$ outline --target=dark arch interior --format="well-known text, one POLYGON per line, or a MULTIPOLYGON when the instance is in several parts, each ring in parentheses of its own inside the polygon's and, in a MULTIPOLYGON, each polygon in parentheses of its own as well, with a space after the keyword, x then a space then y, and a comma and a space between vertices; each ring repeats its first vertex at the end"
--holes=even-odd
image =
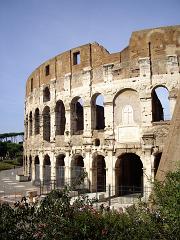
POLYGON ((118 157, 115 167, 116 177, 116 195, 120 196, 135 193, 142 192, 143 186, 143 165, 140 159, 140 157, 133 153, 125 153, 118 157))
POLYGON ((100 94, 95 94, 92 99, 91 104, 92 123, 92 129, 99 130, 103 130, 105 127, 104 109, 104 103, 103 96, 100 94))
POLYGON ((106 166, 104 156, 100 155, 98 155, 94 158, 92 166, 93 168, 92 185, 92 191, 103 192, 107 191, 106 190, 106 166))
POLYGON ((49 155, 45 155, 44 160, 44 165, 51 165, 50 159, 49 155))
POLYGON ((51 180, 51 164, 49 155, 45 155, 44 160, 44 169, 43 173, 44 185, 49 185, 51 180))
POLYGON ((64 180, 66 179, 64 179, 65 177, 64 167, 65 165, 64 161, 65 155, 63 154, 59 154, 61 155, 57 156, 56 161, 56 186, 59 187, 63 187, 65 182, 64 180))
POLYGON ((35 135, 39 134, 40 132, 40 120, 39 111, 38 107, 35 111, 34 120, 35 118, 35 126, 34 124, 35 130, 35 135))
POLYGON ((29 136, 32 136, 32 112, 30 112, 29 119, 29 136))
POLYGON ((39 162, 40 164, 39 159, 39 158, 37 155, 35 158, 35 178, 34 185, 38 185, 40 180, 40 169, 39 162))
MULTIPOLYGON (((82 173, 83 175, 84 171, 84 161, 82 156, 80 155, 76 155, 78 156, 75 156, 71 163, 71 183, 72 185, 78 180, 82 173)), ((82 184, 74 187, 76 187, 76 189, 82 188, 82 184)))
POLYGON ((55 117, 56 133, 55 131, 56 135, 64 135, 65 127, 66 120, 65 115, 65 109, 64 105, 62 101, 58 101, 56 104, 55 111, 55 117))
POLYGON ((95 146, 100 146, 100 139, 96 138, 98 139, 95 139, 95 146))
POLYGON ((64 161, 65 155, 63 154, 61 154, 57 156, 56 161, 56 166, 64 166, 65 165, 64 161))
POLYGON ((79 97, 75 97, 77 98, 74 98, 71 104, 71 128, 72 134, 77 135, 82 134, 82 132, 84 128, 84 115, 82 99, 79 97))
POLYGON ((50 92, 49 87, 45 87, 43 91, 43 101, 45 102, 50 101, 50 92))
POLYGON ((35 164, 39 164, 39 157, 37 155, 35 158, 35 164))
POLYGON ((50 141, 50 126, 51 128, 50 123, 50 108, 46 106, 44 109, 43 114, 43 139, 47 141, 50 141))

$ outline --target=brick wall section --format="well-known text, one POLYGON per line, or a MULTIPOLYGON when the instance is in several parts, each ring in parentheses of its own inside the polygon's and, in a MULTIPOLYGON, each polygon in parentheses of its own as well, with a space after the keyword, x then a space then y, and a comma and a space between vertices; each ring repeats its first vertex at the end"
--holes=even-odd
POLYGON ((167 172, 177 170, 177 168, 180 168, 180 89, 179 91, 177 101, 174 112, 172 120, 170 126, 170 128, 166 143, 165 142, 165 147, 161 158, 160 163, 156 177, 157 180, 163 181, 167 172))
POLYGON ((45 62, 31 74, 27 81, 26 96, 29 96, 31 92, 31 80, 33 77, 33 88, 38 88, 43 84, 48 85, 51 79, 56 79, 61 90, 62 88, 65 74, 72 73, 71 87, 74 88, 84 85, 78 75, 82 72, 84 68, 89 67, 93 68, 94 76, 92 82, 95 83, 101 82, 104 80, 98 76, 102 74, 102 69, 104 64, 112 63, 115 64, 119 63, 121 66, 118 72, 119 78, 120 79, 135 77, 139 76, 140 72, 138 64, 138 59, 151 56, 151 69, 153 74, 166 74, 166 62, 162 60, 170 53, 172 56, 172 53, 178 56, 180 55, 180 26, 174 26, 170 27, 165 27, 145 30, 134 32, 132 34, 129 42, 129 46, 124 49, 120 52, 111 54, 102 46, 97 43, 88 44, 69 50, 45 62), (73 62, 73 53, 80 52, 81 60, 80 64, 74 65, 73 62), (50 68, 50 74, 45 77, 45 68, 48 64, 50 68), (162 59, 161 63, 156 60, 162 59))

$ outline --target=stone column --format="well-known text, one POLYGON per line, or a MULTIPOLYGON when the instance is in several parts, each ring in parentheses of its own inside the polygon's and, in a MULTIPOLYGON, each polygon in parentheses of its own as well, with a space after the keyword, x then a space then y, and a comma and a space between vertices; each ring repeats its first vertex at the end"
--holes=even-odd
POLYGON ((113 117, 114 119, 113 112, 113 101, 110 97, 109 99, 106 95, 104 106, 104 110, 105 122, 105 135, 108 136, 113 136, 114 132, 113 134, 113 117))
POLYGON ((114 172, 115 174, 114 168, 115 170, 114 165, 114 158, 113 147, 110 143, 108 147, 106 150, 106 155, 105 159, 107 172, 106 173, 106 186, 108 187, 110 184, 111 193, 109 194, 114 195, 115 193, 115 179, 114 172))
POLYGON ((33 156, 32 159, 32 163, 31 167, 32 171, 32 176, 31 174, 32 178, 31 176, 31 181, 34 181, 35 179, 35 160, 33 156))
POLYGON ((70 184, 70 162, 71 164, 70 157, 70 149, 66 149, 66 155, 64 159, 65 165, 65 184, 70 184))
POLYGON ((50 132, 51 136, 50 134, 50 140, 51 142, 55 142, 55 112, 54 107, 55 106, 51 107, 50 114, 50 132))
POLYGON ((50 154, 51 168, 51 176, 52 188, 54 189, 55 188, 56 174, 56 160, 53 150, 50 154))
POLYGON ((92 135, 91 126, 91 106, 89 101, 90 100, 84 102, 84 125, 83 138, 84 144, 88 144, 87 145, 92 143, 92 138, 91 140, 92 135))
POLYGON ((64 139, 66 144, 68 145, 70 144, 71 130, 71 118, 70 105, 71 104, 67 103, 65 105, 65 114, 66 118, 65 133, 65 137, 64 139))
POLYGON ((91 187, 91 185, 90 187, 92 181, 91 178, 91 169, 90 171, 92 164, 91 157, 90 153, 91 149, 90 147, 87 147, 85 150, 84 165, 85 171, 87 174, 87 179, 85 181, 85 185, 90 191, 91 187))
POLYGON ((143 95, 145 95, 142 91, 140 94, 141 111, 141 121, 143 126, 149 126, 151 124, 152 120, 152 102, 150 94, 149 94, 145 96, 143 95))
POLYGON ((152 174, 151 170, 152 164, 152 159, 151 152, 154 145, 154 135, 149 133, 150 134, 144 134, 142 138, 143 142, 142 150, 143 150, 144 155, 140 158, 143 159, 143 176, 144 192, 144 196, 145 200, 148 200, 148 198, 151 192, 152 184, 152 174))

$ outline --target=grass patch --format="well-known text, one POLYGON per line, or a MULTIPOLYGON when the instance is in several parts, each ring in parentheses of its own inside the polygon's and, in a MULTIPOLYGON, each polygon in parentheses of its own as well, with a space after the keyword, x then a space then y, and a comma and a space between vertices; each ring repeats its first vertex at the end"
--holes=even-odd
POLYGON ((20 166, 17 160, 2 160, 4 161, 0 161, 0 171, 4 170, 13 169, 15 165, 16 166, 20 166))

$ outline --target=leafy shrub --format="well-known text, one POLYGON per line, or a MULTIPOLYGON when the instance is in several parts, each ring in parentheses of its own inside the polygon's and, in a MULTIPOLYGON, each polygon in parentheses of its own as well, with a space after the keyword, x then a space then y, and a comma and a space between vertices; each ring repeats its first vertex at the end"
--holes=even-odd
POLYGON ((91 200, 86 196, 80 196, 72 203, 69 194, 70 189, 68 186, 63 190, 54 190, 39 204, 31 205, 27 203, 25 198, 13 208, 5 204, 0 205, 0 239, 4 240, 19 239, 24 240, 29 239, 33 240, 38 239, 47 240, 51 239, 78 240, 97 240, 106 240, 120 240, 159 239, 163 240, 176 239, 178 240, 180 235, 180 221, 179 217, 180 209, 180 171, 168 174, 165 183, 155 183, 154 190, 150 203, 145 203, 141 202, 128 208, 126 212, 121 212, 100 209, 98 210, 93 207, 95 199, 91 200))

